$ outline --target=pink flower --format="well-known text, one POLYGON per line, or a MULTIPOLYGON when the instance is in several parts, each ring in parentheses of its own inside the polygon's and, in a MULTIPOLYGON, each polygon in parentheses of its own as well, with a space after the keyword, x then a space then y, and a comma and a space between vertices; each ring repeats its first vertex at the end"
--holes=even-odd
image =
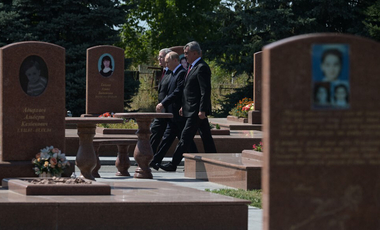
POLYGON ((256 149, 256 144, 254 144, 253 147, 253 149, 256 149))

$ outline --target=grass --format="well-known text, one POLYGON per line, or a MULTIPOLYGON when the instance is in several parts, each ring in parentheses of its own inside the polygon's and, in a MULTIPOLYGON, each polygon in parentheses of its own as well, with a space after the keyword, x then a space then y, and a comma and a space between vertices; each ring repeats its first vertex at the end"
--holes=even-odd
POLYGON ((233 189, 218 189, 214 190, 206 189, 204 190, 206 191, 227 196, 230 196, 236 198, 243 199, 251 201, 251 204, 248 205, 252 206, 259 208, 262 208, 262 191, 260 190, 253 190, 233 189))

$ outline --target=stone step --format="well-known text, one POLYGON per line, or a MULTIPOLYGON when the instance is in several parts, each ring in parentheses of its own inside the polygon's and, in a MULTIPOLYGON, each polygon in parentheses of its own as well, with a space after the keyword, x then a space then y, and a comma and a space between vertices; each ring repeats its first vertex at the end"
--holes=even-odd
MULTIPOLYGON (((102 156, 99 157, 101 164, 102 165, 115 165, 116 157, 102 156)), ((162 164, 164 164, 170 162, 172 159, 172 157, 165 157, 162 162, 162 164)), ((135 161, 134 157, 129 157, 131 165, 137 165, 136 161, 135 161)), ((75 156, 67 156, 66 158, 71 162, 75 162, 75 156)), ((180 166, 183 166, 184 164, 184 159, 183 159, 180 164, 180 166)))
POLYGON ((185 164, 185 176, 196 179, 204 180, 225 185, 232 187, 248 190, 255 189, 261 189, 261 178, 262 160, 249 157, 243 157, 242 153, 236 153, 232 154, 228 153, 213 154, 205 153, 203 154, 184 154, 185 164))

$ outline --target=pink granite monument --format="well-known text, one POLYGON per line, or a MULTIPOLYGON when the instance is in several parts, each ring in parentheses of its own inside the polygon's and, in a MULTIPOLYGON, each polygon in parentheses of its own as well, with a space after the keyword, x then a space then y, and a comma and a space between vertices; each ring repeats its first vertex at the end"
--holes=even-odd
POLYGON ((348 230, 364 229, 369 230, 379 229, 380 203, 379 195, 380 191, 380 82, 378 78, 380 74, 379 56, 380 44, 374 41, 357 36, 332 34, 312 34, 288 38, 265 46, 263 50, 263 114, 264 152, 263 181, 264 229, 315 230, 343 229, 348 230))
POLYGON ((182 48, 185 46, 175 46, 168 48, 170 49, 174 52, 179 53, 177 54, 182 55, 184 53, 184 49, 182 48))
POLYGON ((254 54, 254 64, 253 62, 254 68, 254 74, 253 95, 253 99, 255 107, 254 111, 249 111, 248 116, 248 123, 253 124, 261 124, 261 120, 262 100, 262 95, 261 91, 262 85, 262 53, 261 51, 254 54))
POLYGON ((98 46, 87 49, 87 59, 86 82, 86 114, 96 114, 94 115, 102 114, 106 112, 124 112, 124 50, 115 46, 105 45, 98 46))
POLYGON ((1 102, 0 113, 0 178, 22 176, 34 176, 31 161, 39 151, 47 146, 53 146, 60 149, 64 152, 65 142, 65 49, 59 46, 43 42, 32 41, 15 43, 0 48, 0 98, 1 102))

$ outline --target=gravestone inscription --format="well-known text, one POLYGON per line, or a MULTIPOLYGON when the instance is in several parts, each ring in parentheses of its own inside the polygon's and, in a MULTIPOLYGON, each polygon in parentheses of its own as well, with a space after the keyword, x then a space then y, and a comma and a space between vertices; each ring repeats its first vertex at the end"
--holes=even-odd
POLYGON ((263 181, 264 229, 284 229, 295 230, 302 229, 317 230, 342 229, 346 230, 361 229, 380 229, 380 92, 380 68, 379 62, 380 44, 374 41, 356 36, 331 34, 313 34, 293 37, 276 42, 264 47, 263 52, 263 108, 264 156, 263 181))
POLYGON ((101 114, 107 112, 124 112, 124 50, 115 46, 105 45, 97 46, 87 49, 86 87, 86 114, 101 114))
POLYGON ((15 43, 5 46, 0 49, 0 99, 1 103, 0 112, 0 145, 1 161, 31 161, 39 151, 47 146, 53 146, 60 149, 64 152, 65 140, 65 48, 56 45, 43 42, 32 41, 15 43))

